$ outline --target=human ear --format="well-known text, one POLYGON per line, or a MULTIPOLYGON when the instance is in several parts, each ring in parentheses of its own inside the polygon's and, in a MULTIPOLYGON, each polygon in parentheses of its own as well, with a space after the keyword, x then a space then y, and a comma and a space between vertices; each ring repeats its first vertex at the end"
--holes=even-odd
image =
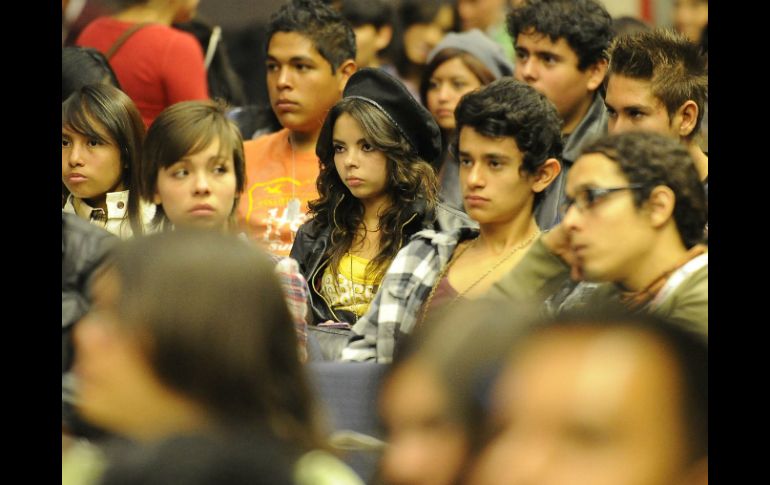
POLYGON ((646 204, 649 211, 651 223, 657 228, 661 227, 673 218, 673 213, 676 201, 676 197, 672 189, 666 186, 660 185, 652 189, 646 204))
POLYGON ((599 88, 604 80, 608 67, 608 63, 606 59, 600 59, 586 69, 589 74, 587 82, 587 89, 590 91, 594 91, 599 88))
POLYGON ((679 137, 684 138, 689 136, 695 128, 699 112, 697 104, 693 100, 688 100, 678 108, 673 119, 673 126, 679 137))
POLYGON ((352 74, 356 72, 358 68, 354 60, 350 59, 342 62, 342 64, 338 67, 337 71, 340 81, 339 89, 341 93, 343 91, 348 80, 352 74))
POLYGON ((554 157, 547 160, 539 167, 534 175, 534 180, 532 186, 532 190, 537 193, 539 193, 543 191, 554 181, 561 171, 561 164, 554 157))
POLYGON ((388 25, 384 25, 377 30, 375 42, 375 47, 378 52, 387 47, 390 43, 392 39, 393 35, 393 30, 392 26, 388 25))

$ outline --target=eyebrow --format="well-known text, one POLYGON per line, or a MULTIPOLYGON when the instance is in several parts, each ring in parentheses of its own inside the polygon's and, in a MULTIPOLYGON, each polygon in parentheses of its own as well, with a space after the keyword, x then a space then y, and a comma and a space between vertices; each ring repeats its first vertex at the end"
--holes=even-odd
MULTIPOLYGON (((512 161, 512 156, 501 153, 493 152, 488 152, 486 153, 482 153, 480 157, 482 159, 491 159, 493 158, 498 160, 507 161, 512 161)), ((458 150, 458 154, 462 156, 471 157, 470 153, 462 150, 458 150)))
MULTIPOLYGON (((315 64, 315 61, 311 57, 307 56, 294 56, 288 59, 288 63, 304 62, 311 63, 315 64)), ((272 55, 268 54, 267 57, 267 61, 280 62, 277 58, 272 55)))
MULTIPOLYGON (((361 138, 354 143, 356 144, 367 143, 371 143, 365 138, 361 138)), ((337 139, 333 139, 332 142, 338 144, 342 145, 346 145, 347 144, 343 141, 337 139)))

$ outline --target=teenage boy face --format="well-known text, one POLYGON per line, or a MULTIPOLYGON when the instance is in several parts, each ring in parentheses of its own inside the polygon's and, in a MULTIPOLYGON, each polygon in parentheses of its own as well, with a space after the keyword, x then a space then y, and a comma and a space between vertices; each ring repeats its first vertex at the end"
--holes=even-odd
POLYGON ((323 58, 309 38, 297 32, 276 32, 270 39, 267 54, 267 83, 269 96, 272 108, 282 126, 293 131, 305 132, 319 130, 329 109, 340 99, 347 79, 352 72, 348 64, 343 64, 333 73, 329 62, 323 58))
POLYGON ((515 42, 516 52, 516 67, 513 77, 532 86, 547 97, 555 106, 564 123, 563 130, 568 133, 578 124, 593 99, 593 93, 603 80, 606 63, 602 61, 587 67, 584 71, 578 70, 578 56, 563 37, 554 42, 547 36, 532 30, 519 34, 515 42))
POLYGON ((608 113, 608 133, 622 133, 632 131, 650 131, 673 137, 678 139, 678 135, 672 127, 672 123, 665 106, 658 98, 653 95, 650 81, 632 78, 620 75, 612 75, 608 80, 605 102, 608 113))

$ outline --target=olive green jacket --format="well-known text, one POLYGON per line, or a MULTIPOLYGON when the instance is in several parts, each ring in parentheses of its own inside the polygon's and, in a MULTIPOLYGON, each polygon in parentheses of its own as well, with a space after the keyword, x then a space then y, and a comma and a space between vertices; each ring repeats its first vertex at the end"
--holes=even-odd
MULTIPOLYGON (((564 288, 569 279, 570 267, 544 245, 541 238, 535 242, 525 256, 514 269, 493 285, 488 294, 491 298, 497 298, 543 302, 564 288)), ((705 265, 691 272, 671 291, 660 301, 653 301, 647 308, 650 313, 681 325, 708 338, 708 264, 706 259, 705 265)), ((559 311, 578 305, 593 305, 612 300, 618 300, 621 289, 613 283, 585 283, 581 282, 555 311, 559 311)))

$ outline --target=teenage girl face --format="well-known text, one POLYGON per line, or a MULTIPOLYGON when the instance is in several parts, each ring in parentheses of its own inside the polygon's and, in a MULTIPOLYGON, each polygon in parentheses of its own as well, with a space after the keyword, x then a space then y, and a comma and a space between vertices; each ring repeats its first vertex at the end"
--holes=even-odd
POLYGON ((93 207, 103 207, 106 199, 106 193, 124 190, 122 175, 120 151, 115 142, 104 127, 97 122, 92 122, 91 126, 98 137, 83 136, 66 126, 62 126, 62 181, 73 196, 84 200, 93 207))
POLYGON ((354 196, 362 201, 378 203, 387 199, 386 191, 388 178, 387 167, 387 160, 385 154, 368 142, 360 124, 349 113, 342 113, 336 120, 333 131, 334 163, 341 180, 354 196))
POLYGON ((481 82, 459 57, 454 57, 439 65, 434 71, 430 79, 426 96, 427 106, 440 128, 445 131, 455 130, 455 122, 454 111, 461 97, 465 94, 481 86, 481 82))
POLYGON ((159 170, 154 203, 162 206, 164 211, 170 222, 176 226, 190 226, 209 229, 225 230, 234 207, 236 195, 236 178, 232 153, 223 153, 220 149, 220 141, 217 137, 206 147, 196 153, 189 153, 177 162, 159 170))

